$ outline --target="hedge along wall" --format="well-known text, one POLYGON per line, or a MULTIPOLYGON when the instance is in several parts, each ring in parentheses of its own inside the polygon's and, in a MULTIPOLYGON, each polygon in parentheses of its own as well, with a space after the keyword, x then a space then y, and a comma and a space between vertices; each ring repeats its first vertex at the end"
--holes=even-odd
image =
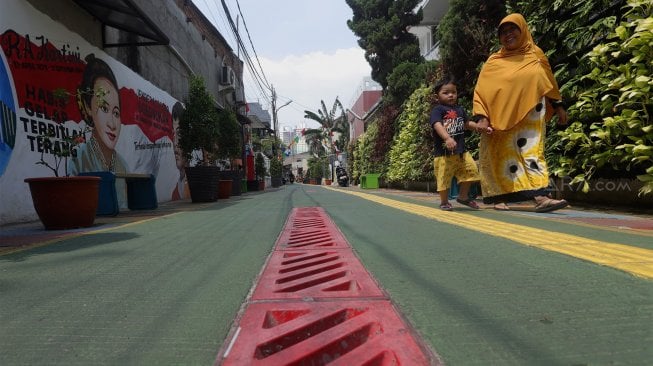
POLYGON ((388 182, 411 181, 428 181, 433 180, 433 140, 429 123, 429 117, 432 105, 431 101, 432 87, 423 86, 414 91, 404 104, 402 113, 398 116, 398 132, 395 136, 389 154, 389 167, 385 178, 388 182))

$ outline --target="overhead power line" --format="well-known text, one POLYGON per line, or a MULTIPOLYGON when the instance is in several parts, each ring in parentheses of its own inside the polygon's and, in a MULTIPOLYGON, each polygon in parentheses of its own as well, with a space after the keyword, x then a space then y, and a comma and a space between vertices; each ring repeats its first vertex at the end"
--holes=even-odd
POLYGON ((238 0, 236 0, 236 4, 240 15, 244 25, 247 36, 253 51, 257 62, 261 70, 261 73, 267 84, 268 85, 272 84, 267 80, 267 79, 264 72, 255 48, 250 35, 245 18, 241 10, 238 0))
POLYGON ((256 82, 261 88, 265 87, 267 89, 271 92, 272 88, 270 84, 265 77, 261 68, 259 72, 253 63, 248 51, 239 33, 228 8, 225 1, 221 0, 222 5, 232 30, 234 33, 237 40, 238 44, 242 47, 243 55, 253 77, 256 82))

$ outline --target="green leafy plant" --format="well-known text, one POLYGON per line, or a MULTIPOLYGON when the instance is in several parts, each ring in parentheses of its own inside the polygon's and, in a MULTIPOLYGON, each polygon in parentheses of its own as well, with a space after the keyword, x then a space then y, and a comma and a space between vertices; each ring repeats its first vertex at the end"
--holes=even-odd
POLYGON ((321 180, 324 176, 325 172, 325 168, 327 164, 326 157, 313 157, 308 160, 308 177, 312 179, 321 180))
POLYGON ((439 48, 440 59, 447 73, 454 76, 456 80, 460 96, 466 95, 470 97, 480 70, 480 65, 486 60, 493 48, 498 43, 496 26, 505 15, 505 0, 450 0, 447 12, 441 20, 437 28, 436 35, 439 48))
POLYGON ((651 15, 653 6, 648 0, 632 0, 627 2, 629 10, 624 14, 624 19, 609 37, 609 42, 598 45, 587 55, 593 67, 592 71, 583 76, 582 80, 588 85, 584 92, 580 93, 578 100, 570 110, 571 120, 582 117, 591 118, 589 125, 589 134, 580 122, 574 122, 566 131, 559 134, 566 152, 565 156, 560 158, 560 167, 555 173, 559 175, 573 177, 571 183, 581 184, 586 193, 589 189, 589 180, 596 175, 605 174, 609 171, 620 172, 621 176, 635 175, 639 180, 645 183, 639 194, 649 194, 653 192, 653 125, 651 117, 653 110, 653 63, 653 19, 651 15))
POLYGON ((379 124, 377 121, 373 121, 368 125, 366 132, 357 139, 355 144, 352 148, 352 153, 353 161, 351 167, 352 180, 357 181, 361 175, 369 173, 379 173, 384 174, 387 169, 386 159, 379 161, 373 159, 375 144, 377 143, 379 132, 379 124))
POLYGON ((431 131, 428 121, 430 111, 432 104, 430 100, 432 93, 432 87, 422 86, 415 91, 406 102, 403 110, 398 118, 399 132, 395 138, 389 154, 389 165, 386 177, 387 181, 418 181, 429 179, 432 175, 432 139, 431 131))
POLYGON ((380 165, 387 169, 387 155, 389 151, 397 129, 395 125, 397 116, 401 113, 401 109, 392 104, 388 103, 383 103, 381 107, 381 112, 379 117, 372 123, 377 126, 377 130, 370 141, 373 144, 371 153, 369 157, 375 165, 380 165))
POLYGON ((230 159, 241 157, 240 156, 242 152, 241 127, 234 112, 225 109, 218 112, 217 116, 218 134, 216 153, 217 158, 230 159))
POLYGON ((342 105, 337 97, 331 109, 327 109, 326 105, 322 99, 320 108, 317 113, 307 110, 305 112, 305 118, 318 122, 321 128, 315 129, 307 129, 304 133, 305 138, 309 145, 309 150, 315 155, 324 155, 325 151, 331 154, 335 154, 337 149, 341 149, 345 145, 349 138, 349 125, 342 105), (342 142, 334 141, 334 133, 339 134, 341 137, 345 137, 342 142), (327 151, 323 145, 326 145, 327 151))
POLYGON ((264 180, 267 175, 267 169, 265 165, 265 161, 262 153, 258 152, 255 158, 255 173, 256 175, 258 180, 264 180))
POLYGON ((278 157, 273 157, 270 161, 270 176, 274 178, 280 178, 282 175, 283 164, 282 160, 278 157))
POLYGON ((206 88, 202 77, 194 75, 190 77, 189 86, 189 93, 185 100, 185 109, 181 116, 178 129, 179 137, 179 146, 189 162, 194 158, 198 158, 198 154, 193 154, 194 151, 201 151, 202 153, 198 163, 201 165, 208 165, 213 158, 218 148, 218 144, 220 139, 220 130, 218 124, 220 117, 217 109, 211 96, 206 88))
POLYGON ((380 84, 385 89, 388 84, 388 77, 395 67, 404 62, 411 62, 418 63, 423 62, 423 58, 420 54, 419 43, 416 36, 408 31, 410 27, 419 24, 423 16, 419 0, 391 1, 371 1, 345 0, 352 10, 352 19, 347 21, 347 25, 359 39, 358 43, 361 48, 365 50, 365 57, 370 65, 372 78, 380 84))

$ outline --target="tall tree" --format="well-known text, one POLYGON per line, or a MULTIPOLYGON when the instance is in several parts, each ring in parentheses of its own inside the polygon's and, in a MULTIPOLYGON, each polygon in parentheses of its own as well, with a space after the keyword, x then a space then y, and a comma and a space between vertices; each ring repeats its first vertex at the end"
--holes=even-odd
POLYGON ((421 0, 345 0, 353 12, 353 18, 347 21, 347 25, 359 38, 358 45, 365 50, 365 57, 372 69, 371 77, 385 89, 388 84, 388 77, 395 67, 404 62, 422 63, 424 58, 420 55, 419 45, 416 36, 408 32, 409 27, 419 24, 422 18, 422 10, 414 11, 421 0))
POLYGON ((315 121, 319 123, 321 127, 317 129, 309 129, 304 132, 304 136, 309 144, 309 148, 314 154, 318 154, 324 149, 320 146, 325 142, 330 154, 335 154, 337 150, 342 152, 348 141, 349 128, 347 119, 342 105, 338 98, 336 98, 333 105, 329 111, 322 99, 321 104, 321 108, 317 113, 306 110, 304 117, 315 121), (334 133, 338 133, 342 136, 347 136, 344 142, 334 141, 334 133))
POLYGON ((442 19, 438 27, 436 36, 439 41, 440 53, 440 58, 446 72, 454 76, 458 82, 458 90, 462 97, 471 96, 479 70, 479 66, 486 60, 492 50, 494 44, 498 44, 497 37, 497 26, 505 14, 504 0, 451 0, 448 11, 442 19))

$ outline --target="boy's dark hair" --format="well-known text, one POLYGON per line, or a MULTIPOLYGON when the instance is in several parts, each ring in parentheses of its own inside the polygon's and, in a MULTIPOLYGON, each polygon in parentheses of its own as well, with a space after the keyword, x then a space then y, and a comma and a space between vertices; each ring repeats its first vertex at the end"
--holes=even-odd
POLYGON ((449 75, 445 75, 444 77, 437 81, 436 82, 433 87, 434 92, 437 94, 443 86, 448 84, 452 84, 456 85, 456 82, 453 76, 449 75))

